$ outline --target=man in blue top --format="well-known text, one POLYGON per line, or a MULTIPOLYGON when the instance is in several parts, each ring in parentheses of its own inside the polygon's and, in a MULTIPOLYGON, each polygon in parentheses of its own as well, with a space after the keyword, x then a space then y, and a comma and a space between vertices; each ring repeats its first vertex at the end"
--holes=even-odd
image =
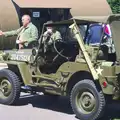
POLYGON ((97 24, 91 24, 89 29, 89 33, 86 41, 87 44, 99 44, 101 39, 102 31, 103 33, 103 28, 101 24, 95 23, 97 24))

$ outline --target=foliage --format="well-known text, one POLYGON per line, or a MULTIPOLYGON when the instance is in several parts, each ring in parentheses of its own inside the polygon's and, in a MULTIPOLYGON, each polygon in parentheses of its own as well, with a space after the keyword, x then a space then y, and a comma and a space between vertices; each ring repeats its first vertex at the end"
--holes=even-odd
POLYGON ((113 13, 120 13, 120 0, 107 0, 111 8, 113 13))

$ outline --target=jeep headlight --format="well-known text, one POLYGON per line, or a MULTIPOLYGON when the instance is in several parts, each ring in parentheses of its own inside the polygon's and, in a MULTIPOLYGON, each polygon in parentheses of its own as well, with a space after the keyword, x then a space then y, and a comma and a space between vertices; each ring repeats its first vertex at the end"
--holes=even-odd
POLYGON ((38 49, 37 48, 33 48, 32 51, 32 55, 35 56, 37 55, 38 51, 38 49))

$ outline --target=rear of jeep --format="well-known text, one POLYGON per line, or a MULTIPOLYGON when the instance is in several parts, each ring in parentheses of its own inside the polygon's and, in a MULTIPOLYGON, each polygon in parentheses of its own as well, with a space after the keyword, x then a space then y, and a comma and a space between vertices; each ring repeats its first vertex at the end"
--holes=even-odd
POLYGON ((10 105, 15 104, 18 99, 20 95, 21 90, 21 86, 27 86, 30 88, 34 88, 34 90, 43 92, 46 94, 58 96, 60 95, 65 96, 70 96, 70 100, 72 108, 77 117, 82 120, 94 120, 100 117, 104 110, 106 104, 105 99, 106 95, 109 95, 113 97, 113 99, 119 99, 120 94, 119 93, 119 77, 120 72, 119 61, 119 32, 118 32, 120 28, 118 24, 120 16, 112 15, 111 16, 101 17, 77 17, 67 21, 63 21, 62 24, 70 24, 69 28, 71 29, 74 34, 75 38, 76 38, 80 48, 80 52, 74 61, 72 60, 68 60, 62 63, 57 69, 55 73, 43 73, 39 70, 38 65, 41 65, 41 62, 43 59, 39 50, 39 48, 30 54, 24 56, 24 51, 15 51, 12 57, 4 53, 1 58, 1 63, 5 64, 6 69, 0 69, 0 103, 10 105), (110 23, 112 30, 114 43, 116 51, 116 57, 117 55, 116 62, 103 59, 105 55, 101 48, 101 42, 99 46, 87 46, 85 45, 78 28, 77 24, 86 24, 97 23, 110 23), (102 51, 103 56, 101 57, 100 51, 102 51), (35 65, 35 61, 37 61, 35 65))
MULTIPOLYGON (((82 40, 80 36, 77 32, 77 26, 75 29, 74 25, 72 26, 73 30, 80 45, 80 47, 84 57, 84 59, 88 66, 88 68, 92 77, 93 78, 86 78, 86 74, 80 81, 76 83, 72 90, 71 102, 73 110, 80 119, 85 120, 94 120, 100 118, 105 108, 106 101, 109 95, 113 100, 119 100, 120 98, 120 72, 120 55, 119 46, 120 42, 119 40, 120 34, 119 36, 120 26, 120 16, 118 15, 110 15, 112 16, 98 18, 96 21, 99 21, 99 23, 108 24, 110 24, 111 29, 112 33, 112 38, 106 40, 112 40, 111 46, 107 44, 102 43, 104 37, 103 36, 102 35, 100 44, 97 48, 97 45, 89 46, 88 48, 84 48, 82 42, 81 43, 82 40), (108 52, 109 47, 111 48, 109 49, 114 49, 115 47, 115 52, 111 53, 108 52), (90 46, 92 50, 94 51, 90 52, 90 46), (97 57, 92 57, 92 56, 96 56, 97 57), (88 54, 86 53, 89 53, 89 57, 88 54), (113 47, 114 44, 114 48, 113 47)), ((91 21, 93 20, 89 17, 84 18, 83 16, 83 21, 87 20, 91 21)), ((77 21, 80 17, 76 17, 77 21)), ((104 28, 103 30, 103 34, 104 36, 104 28)), ((95 20, 95 16, 94 19, 95 20)))

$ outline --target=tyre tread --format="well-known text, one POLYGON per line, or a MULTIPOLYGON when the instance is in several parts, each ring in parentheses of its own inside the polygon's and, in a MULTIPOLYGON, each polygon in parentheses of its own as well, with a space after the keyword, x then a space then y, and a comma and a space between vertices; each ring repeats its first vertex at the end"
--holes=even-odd
POLYGON ((13 96, 11 100, 8 100, 10 101, 4 104, 11 105, 15 104, 18 99, 19 99, 20 95, 20 88, 21 84, 20 86, 20 80, 16 74, 12 71, 8 69, 2 69, 1 72, 4 72, 9 75, 9 76, 12 80, 12 82, 14 86, 13 96))
MULTIPOLYGON (((103 111, 105 104, 105 99, 103 94, 101 90, 99 93, 100 99, 100 105, 99 109, 97 113, 91 120, 95 120, 99 118, 103 111)), ((77 83, 76 83, 71 92, 70 99, 71 106, 74 113, 75 113, 72 103, 72 96, 74 89, 78 86, 80 85, 78 84, 85 83, 86 83, 90 85, 96 89, 97 89, 94 82, 92 80, 86 79, 81 81, 80 81, 77 83)), ((78 116, 77 115, 77 117, 78 117, 78 116)))

